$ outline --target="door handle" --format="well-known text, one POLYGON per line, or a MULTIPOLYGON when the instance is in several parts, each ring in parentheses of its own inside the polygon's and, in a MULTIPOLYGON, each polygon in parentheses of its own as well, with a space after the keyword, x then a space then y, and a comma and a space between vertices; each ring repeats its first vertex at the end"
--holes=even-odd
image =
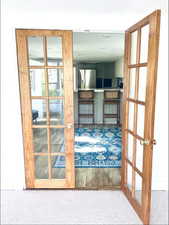
POLYGON ((156 145, 156 140, 151 141, 146 139, 142 140, 140 140, 140 144, 143 145, 147 145, 151 144, 156 145))
POLYGON ((66 126, 66 128, 73 128, 73 124, 72 123, 68 123, 66 126))

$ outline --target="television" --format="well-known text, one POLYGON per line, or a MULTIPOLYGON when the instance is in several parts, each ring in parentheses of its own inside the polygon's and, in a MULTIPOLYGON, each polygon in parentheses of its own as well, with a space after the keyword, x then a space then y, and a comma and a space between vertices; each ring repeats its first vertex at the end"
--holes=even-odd
POLYGON ((103 88, 112 88, 112 79, 106 78, 105 77, 103 84, 103 88))

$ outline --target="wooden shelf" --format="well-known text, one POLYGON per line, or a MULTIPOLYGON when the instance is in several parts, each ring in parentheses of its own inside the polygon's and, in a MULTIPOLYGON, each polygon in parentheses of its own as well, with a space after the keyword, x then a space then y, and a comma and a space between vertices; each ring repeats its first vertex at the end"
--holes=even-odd
POLYGON ((94 117, 94 114, 79 114, 80 117, 94 117))
POLYGON ((104 114, 104 116, 103 114, 104 118, 117 118, 118 116, 118 114, 104 114))
POLYGON ((79 104, 93 104, 94 102, 94 100, 79 100, 79 104))
POLYGON ((105 125, 105 118, 115 118, 117 121, 116 125, 119 125, 120 123, 120 93, 118 91, 114 92, 108 91, 109 92, 105 92, 104 96, 103 107, 103 122, 105 125), (105 113, 105 105, 117 105, 117 111, 116 115, 115 113, 110 114, 112 113, 107 114, 109 113, 105 113))
MULTIPOLYGON (((95 120, 94 107, 94 91, 80 91, 78 97, 78 123, 79 125, 84 124, 86 123, 80 121, 80 118, 92 118, 92 122, 90 123, 91 125, 95 123, 95 122, 94 118, 95 120), (80 105, 86 105, 84 104, 88 105, 92 105, 92 113, 80 113, 80 105)), ((88 121, 86 124, 89 123, 88 121)))
POLYGON ((120 101, 119 97, 118 99, 104 99, 104 103, 107 104, 105 103, 110 104, 115 104, 120 101))

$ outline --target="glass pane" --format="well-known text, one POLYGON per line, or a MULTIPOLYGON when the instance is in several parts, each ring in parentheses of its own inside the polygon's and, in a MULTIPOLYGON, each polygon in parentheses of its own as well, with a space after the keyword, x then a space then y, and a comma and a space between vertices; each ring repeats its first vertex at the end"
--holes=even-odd
POLYGON ((64 140, 64 129, 52 128, 50 129, 51 139, 51 151, 54 152, 63 152, 65 151, 64 140))
POLYGON ((44 65, 44 59, 43 42, 43 37, 37 36, 30 36, 32 37, 28 37, 28 49, 29 61, 29 65, 44 65))
POLYGON ((45 93, 45 75, 44 70, 40 69, 31 69, 30 72, 30 78, 31 94, 33 96, 43 96, 47 95, 45 93))
POLYGON ((130 164, 127 163, 127 186, 130 190, 131 192, 132 188, 132 166, 131 168, 130 164))
POLYGON ((93 114, 93 105, 91 104, 80 104, 79 107, 79 113, 82 114, 93 114))
POLYGON ((135 83, 136 73, 136 69, 134 68, 133 67, 130 71, 130 85, 129 98, 130 98, 134 99, 135 97, 135 83))
POLYGON ((62 54, 62 38, 60 37, 47 37, 47 55, 48 65, 54 65, 56 66, 63 65, 62 54))
POLYGON ((145 109, 144 105, 142 105, 138 104, 138 108, 137 123, 137 134, 142 137, 144 138, 144 121, 145 113, 145 109))
POLYGON ((63 104, 63 100, 49 100, 49 108, 50 120, 50 124, 59 125, 63 125, 64 123, 64 113, 63 104))
POLYGON ((51 157, 52 165, 52 178, 57 179, 64 179, 65 177, 65 156, 53 156, 51 157))
POLYGON ((141 173, 143 169, 143 150, 144 146, 140 144, 140 140, 137 139, 136 144, 136 168, 140 170, 141 173))
POLYGON ((141 46, 140 59, 140 63, 144 63, 148 61, 148 51, 149 35, 149 25, 144 26, 141 30, 141 46))
POLYGON ((145 101, 146 97, 146 93, 147 77, 147 67, 141 67, 139 71, 139 85, 138 96, 138 100, 146 102, 145 101))
POLYGON ((39 100, 33 99, 32 102, 32 123, 35 125, 42 125, 46 124, 47 121, 46 116, 46 100, 38 99, 39 100))
POLYGON ((33 128, 33 140, 34 148, 34 152, 47 152, 48 150, 47 133, 47 129, 45 128, 33 128))
POLYGON ((48 69, 48 75, 49 91, 49 96, 63 96, 63 69, 48 69))
MULTIPOLYGON (((104 118, 104 124, 116 124, 117 126, 118 120, 117 122, 117 118, 104 118)), ((91 120, 90 121, 93 119, 91 117, 91 120)), ((91 122, 92 124, 93 122, 94 121, 91 122)))
POLYGON ((35 156, 35 178, 38 179, 48 179, 48 156, 35 156))
POLYGON ((133 143, 134 139, 132 135, 129 133, 128 134, 128 156, 127 156, 130 161, 132 162, 133 156, 133 143))
MULTIPOLYGON (((80 123, 83 124, 93 124, 93 118, 87 117, 89 118, 84 118, 86 117, 82 118, 84 117, 80 117, 80 123)), ((104 122, 107 123, 112 123, 112 121, 111 119, 107 118, 106 117, 104 122), (111 121, 111 122, 110 122, 110 121, 111 121)), ((113 117, 113 119, 114 119, 114 118, 113 117)))
POLYGON ((142 201, 142 178, 136 171, 135 173, 135 198, 141 205, 142 201))
POLYGON ((107 114, 117 114, 117 106, 118 108, 117 104, 105 104, 104 107, 104 113, 107 114))
POLYGON ((132 33, 131 34, 131 54, 130 63, 132 64, 136 64, 136 60, 137 48, 137 33, 139 32, 136 31, 132 33))
POLYGON ((129 102, 129 113, 128 122, 128 126, 129 130, 133 131, 134 125, 134 105, 136 105, 132 102, 129 102))

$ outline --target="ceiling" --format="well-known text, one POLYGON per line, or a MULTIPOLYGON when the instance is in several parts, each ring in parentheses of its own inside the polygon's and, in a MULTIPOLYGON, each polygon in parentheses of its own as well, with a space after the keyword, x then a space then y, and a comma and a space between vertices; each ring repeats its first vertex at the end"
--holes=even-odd
POLYGON ((145 12, 147 10, 152 11, 159 8, 167 7, 167 0, 144 0, 140 1, 134 0, 126 0, 128 1, 120 0, 116 1, 110 0, 75 0, 35 0, 24 1, 22 0, 2 0, 2 5, 11 9, 12 10, 22 11, 27 12, 31 12, 33 11, 37 13, 39 11, 47 12, 48 11, 53 11, 54 13, 59 12, 70 13, 70 11, 74 13, 85 13, 87 17, 89 14, 102 13, 106 13, 104 14, 110 13, 112 14, 117 13, 130 12, 128 13, 135 12, 137 14, 141 12, 145 12))
POLYGON ((74 61, 83 62, 91 62, 95 63, 100 62, 111 62, 116 60, 124 55, 124 33, 107 33, 87 32, 74 32, 73 35, 73 53, 74 61))
MULTIPOLYGON (((124 55, 124 33, 109 33, 87 32, 73 32, 73 57, 74 63, 79 62, 91 63, 106 62, 111 62, 116 60, 124 55)), ((43 61, 44 56, 43 49, 43 37, 33 36, 28 38, 28 43, 29 55, 32 60, 34 60, 34 64, 37 61, 43 61)), ((61 39, 60 37, 47 37, 47 46, 48 58, 49 62, 56 62, 57 59, 58 63, 62 58, 62 54, 61 39)))

